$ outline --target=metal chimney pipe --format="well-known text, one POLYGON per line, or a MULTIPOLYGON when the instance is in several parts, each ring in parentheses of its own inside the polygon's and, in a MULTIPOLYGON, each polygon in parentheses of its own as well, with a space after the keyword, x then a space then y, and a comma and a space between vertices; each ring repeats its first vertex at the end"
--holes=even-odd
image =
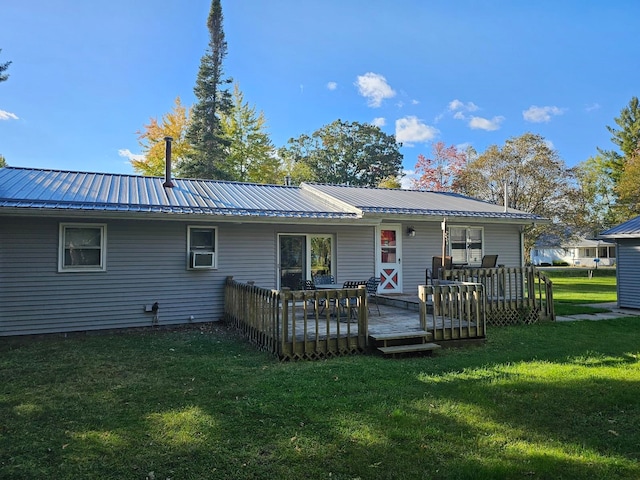
POLYGON ((503 197, 504 205, 504 212, 507 213, 508 211, 508 200, 509 202, 508 195, 508 184, 509 183, 505 182, 504 187, 504 199, 503 197))
POLYGON ((172 180, 172 175, 171 171, 172 165, 171 157, 172 151, 172 144, 173 138, 169 136, 164 138, 165 142, 165 181, 162 186, 168 188, 172 188, 175 186, 172 180))

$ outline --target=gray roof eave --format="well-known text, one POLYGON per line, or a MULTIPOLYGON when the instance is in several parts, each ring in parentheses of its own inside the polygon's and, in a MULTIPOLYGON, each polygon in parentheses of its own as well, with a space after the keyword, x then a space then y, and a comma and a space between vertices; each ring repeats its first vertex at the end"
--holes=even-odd
POLYGON ((371 218, 376 217, 380 218, 417 221, 422 220, 429 221, 436 220, 441 221, 444 217, 448 220, 459 220, 489 223, 508 223, 521 224, 525 223, 548 224, 552 221, 534 214, 509 213, 499 212, 480 212, 458 211, 432 210, 434 211, 400 211, 396 209, 374 209, 376 210, 365 209, 364 214, 365 218, 371 218))
POLYGON ((366 226, 374 226, 380 223, 379 219, 368 219, 348 214, 315 216, 303 215, 289 215, 285 216, 271 215, 227 215, 198 212, 183 213, 167 212, 157 208, 153 211, 131 210, 120 210, 116 209, 108 210, 73 208, 75 209, 43 207, 35 208, 31 206, 14 207, 0 206, 0 216, 40 217, 53 218, 81 218, 136 220, 174 221, 201 221, 235 223, 252 223, 311 224, 315 225, 322 224, 355 224, 366 226))

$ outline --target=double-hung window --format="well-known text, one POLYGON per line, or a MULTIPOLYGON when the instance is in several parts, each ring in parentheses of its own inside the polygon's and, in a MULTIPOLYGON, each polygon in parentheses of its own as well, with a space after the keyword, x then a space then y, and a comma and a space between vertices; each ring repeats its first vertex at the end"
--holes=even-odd
POLYGON ((450 253, 454 264, 467 264, 471 266, 481 265, 483 253, 483 231, 482 227, 453 226, 449 230, 449 243, 450 253))
POLYGON ((213 269, 217 268, 217 229, 214 227, 209 227, 189 226, 187 235, 188 257, 188 269, 213 269))
POLYGON ((61 223, 59 233, 59 251, 58 272, 66 272, 106 271, 106 225, 98 224, 61 223))

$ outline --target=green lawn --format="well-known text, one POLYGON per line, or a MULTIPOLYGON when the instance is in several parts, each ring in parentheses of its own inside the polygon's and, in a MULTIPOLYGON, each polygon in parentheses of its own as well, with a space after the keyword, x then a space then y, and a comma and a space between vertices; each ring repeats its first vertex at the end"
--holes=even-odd
POLYGON ((591 270, 592 274, 590 279, 588 275, 589 270, 581 268, 551 269, 543 272, 553 281, 553 288, 554 304, 557 315, 567 315, 583 313, 595 313, 607 310, 581 306, 583 304, 613 302, 617 301, 615 269, 605 269, 591 270))
POLYGON ((640 479, 640 322, 640 317, 603 322, 549 323, 525 327, 491 328, 486 346, 439 352, 435 358, 384 359, 372 356, 353 356, 326 361, 279 363, 218 326, 191 330, 130 332, 113 334, 0 339, 0 478, 211 479, 640 479))

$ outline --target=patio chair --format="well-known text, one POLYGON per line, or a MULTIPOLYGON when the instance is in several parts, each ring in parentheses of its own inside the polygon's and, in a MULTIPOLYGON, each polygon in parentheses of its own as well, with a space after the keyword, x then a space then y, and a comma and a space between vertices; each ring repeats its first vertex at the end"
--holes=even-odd
POLYGON ((425 283, 433 285, 433 281, 436 280, 441 279, 441 269, 449 270, 453 268, 453 260, 451 256, 445 256, 445 262, 443 268, 442 256, 432 256, 432 268, 426 270, 426 276, 425 283))
MULTIPOLYGON (((313 280, 305 280, 302 285, 302 289, 306 291, 314 291, 317 289, 313 280)), ((315 300, 313 299, 308 299, 307 302, 308 305, 315 310, 315 300)), ((318 305, 322 307, 320 311, 320 314, 323 308, 324 310, 324 305, 318 305)))
POLYGON ((379 315, 381 315, 377 298, 377 292, 380 281, 379 277, 372 276, 368 279, 366 283, 366 287, 368 299, 369 313, 370 311, 370 302, 372 298, 375 302, 379 315))
MULTIPOLYGON (((356 318, 357 307, 357 296, 340 299, 340 307, 346 310, 348 307, 348 312, 349 318, 356 318)), ((363 285, 366 286, 366 282, 360 281, 347 281, 343 283, 343 289, 356 289, 363 285)))
POLYGON ((482 260, 480 268, 495 268, 497 264, 497 260, 498 256, 497 254, 495 255, 483 255, 482 260))

